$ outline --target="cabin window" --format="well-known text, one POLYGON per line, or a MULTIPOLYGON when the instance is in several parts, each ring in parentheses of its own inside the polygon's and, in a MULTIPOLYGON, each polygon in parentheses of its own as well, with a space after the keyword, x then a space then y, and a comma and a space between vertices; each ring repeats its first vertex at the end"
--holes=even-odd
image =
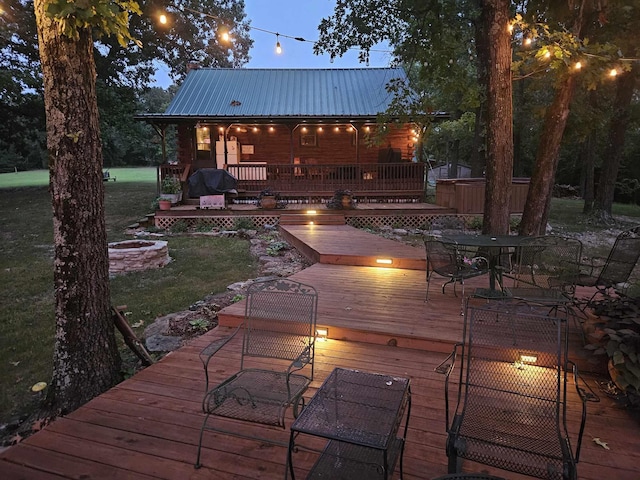
POLYGON ((313 147, 317 146, 317 137, 315 133, 307 133, 300 136, 300 142, 301 146, 308 146, 313 147))
POLYGON ((211 151, 211 143, 210 128, 207 126, 196 126, 196 135, 197 151, 211 151))

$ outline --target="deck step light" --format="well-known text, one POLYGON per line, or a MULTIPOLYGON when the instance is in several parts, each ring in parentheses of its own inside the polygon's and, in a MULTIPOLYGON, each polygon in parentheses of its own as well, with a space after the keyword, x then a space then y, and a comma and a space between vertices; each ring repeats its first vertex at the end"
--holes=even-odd
POLYGON ((328 328, 317 328, 316 331, 316 339, 320 341, 326 341, 328 337, 328 328))
POLYGON ((391 265, 393 262, 393 260, 389 258, 378 258, 377 260, 376 258, 376 263, 382 265, 391 265))
POLYGON ((529 354, 520 354, 520 361, 525 364, 535 364, 537 361, 537 356, 529 354))

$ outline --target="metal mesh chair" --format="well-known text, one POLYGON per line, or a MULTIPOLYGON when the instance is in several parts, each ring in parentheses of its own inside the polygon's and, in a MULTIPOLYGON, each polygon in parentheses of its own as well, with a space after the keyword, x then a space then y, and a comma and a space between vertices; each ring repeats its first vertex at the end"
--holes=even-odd
POLYGON ((582 270, 577 279, 577 285, 597 288, 591 298, 583 302, 583 310, 589 305, 598 294, 605 295, 612 289, 617 289, 624 291, 631 275, 640 257, 640 225, 631 229, 621 232, 618 236, 603 265, 599 267, 594 263, 581 265, 582 270))
POLYGON ((512 274, 515 278, 514 287, 506 289, 508 296, 544 304, 559 305, 567 305, 573 301, 579 272, 579 263, 582 249, 582 245, 579 240, 557 236, 530 237, 522 241, 515 254, 516 261, 512 266, 512 274))
MULTIPOLYGON (((288 407, 293 407, 293 415, 297 416, 300 405, 304 405, 303 395, 313 378, 314 353, 317 307, 317 291, 312 287, 292 280, 278 278, 252 284, 247 291, 244 323, 230 336, 213 342, 200 353, 205 372, 205 395, 202 406, 205 417, 200 433, 196 469, 199 465, 204 430, 212 430, 235 435, 239 433, 217 428, 208 424, 213 415, 285 428, 285 413, 288 407), (208 367, 213 356, 240 331, 244 332, 239 371, 210 389, 208 367), (279 366, 272 369, 258 368, 249 368, 252 358, 273 360, 274 364, 279 366)), ((252 437, 263 441, 273 442, 264 438, 252 437)))
POLYGON ((454 283, 454 295, 456 294, 455 287, 456 282, 460 282, 462 289, 462 310, 464 303, 464 280, 489 273, 489 263, 485 257, 472 257, 470 252, 462 249, 456 244, 437 237, 428 236, 424 239, 426 251, 426 275, 427 287, 425 301, 429 301, 429 288, 433 274, 449 279, 442 286, 442 291, 444 295, 446 284, 454 283))
POLYGON ((575 479, 586 415, 586 400, 598 398, 580 386, 576 366, 567 359, 568 333, 567 320, 543 314, 540 307, 519 303, 494 302, 480 307, 468 305, 464 325, 463 342, 456 345, 450 357, 435 370, 446 375, 445 388, 448 469, 449 473, 459 472, 459 462, 464 459, 539 478, 558 479, 575 479), (567 382, 571 372, 582 403, 582 413, 575 453, 572 449, 567 430, 567 382), (454 415, 450 417, 449 378, 458 359, 460 371, 454 415))

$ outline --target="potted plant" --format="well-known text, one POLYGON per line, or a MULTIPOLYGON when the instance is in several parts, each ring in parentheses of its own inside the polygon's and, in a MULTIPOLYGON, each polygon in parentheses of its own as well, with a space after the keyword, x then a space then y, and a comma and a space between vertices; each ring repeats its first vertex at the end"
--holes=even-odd
POLYGON ((261 191, 258 197, 258 207, 265 209, 284 208, 285 204, 280 198, 280 194, 271 190, 272 189, 268 188, 261 191))
POLYGON ((171 198, 164 197, 160 197, 158 200, 158 206, 159 210, 171 210, 172 200, 171 198))
POLYGON ((178 177, 174 176, 165 176, 161 184, 161 192, 162 196, 166 199, 170 199, 172 204, 177 204, 181 200, 182 196, 182 192, 181 183, 178 177))
POLYGON ((338 189, 334 192, 334 196, 332 198, 327 204, 327 208, 332 209, 354 209, 356 204, 355 200, 351 191, 338 189))

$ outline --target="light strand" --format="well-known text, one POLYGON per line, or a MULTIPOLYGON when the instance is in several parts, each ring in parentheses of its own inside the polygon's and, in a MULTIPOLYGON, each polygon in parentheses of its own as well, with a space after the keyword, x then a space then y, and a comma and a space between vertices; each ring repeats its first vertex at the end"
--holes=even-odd
MULTIPOLYGON (((299 36, 293 36, 253 26, 247 23, 246 26, 249 30, 254 30, 269 34, 276 36, 276 50, 278 54, 281 53, 282 49, 279 41, 279 37, 290 39, 300 42, 315 44, 318 40, 309 40, 299 36)), ((182 12, 186 11, 224 22, 228 22, 228 20, 218 16, 186 7, 181 7, 174 5, 177 10, 182 12)), ((393 53, 389 50, 375 49, 369 49, 368 52, 381 53, 393 53)), ((160 21, 163 25, 167 23, 167 18, 165 14, 160 14, 160 21)), ((351 47, 348 49, 359 50, 359 47, 351 47)), ((225 32, 227 40, 229 37, 227 32, 225 32)), ((230 30, 234 27, 232 26, 230 30)))

